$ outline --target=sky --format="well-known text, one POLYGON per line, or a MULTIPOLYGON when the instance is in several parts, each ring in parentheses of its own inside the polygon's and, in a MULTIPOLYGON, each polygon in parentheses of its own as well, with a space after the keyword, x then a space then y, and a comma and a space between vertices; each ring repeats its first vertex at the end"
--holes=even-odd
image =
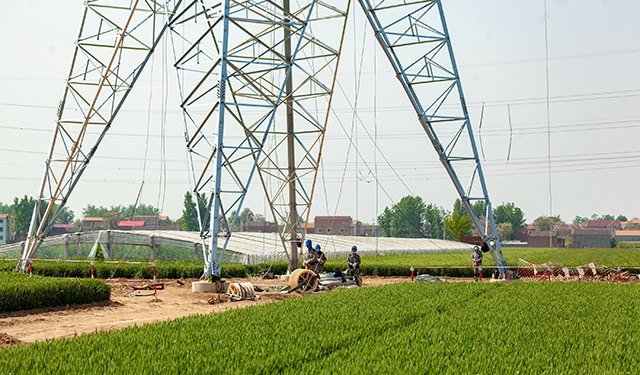
MULTIPOLYGON (((444 9, 477 143, 482 144, 482 164, 493 207, 511 201, 523 210, 528 223, 542 215, 554 214, 570 223, 576 215, 609 214, 640 218, 640 199, 636 191, 640 181, 640 15, 640 3, 636 0, 547 0, 549 134, 547 126, 544 0, 495 1, 443 0, 444 9), (485 106, 481 132, 479 127, 482 102, 485 106)), ((379 213, 408 194, 421 196, 427 202, 451 210, 457 195, 384 56, 366 26, 361 9, 354 8, 349 20, 334 102, 335 114, 328 123, 323 161, 311 215, 347 215, 372 224, 379 213), (355 127, 358 148, 365 160, 356 160, 356 152, 350 151, 345 133, 351 127, 356 94, 359 114, 365 125, 355 127), (380 153, 372 152, 374 145, 365 132, 377 133, 380 153)), ((37 195, 56 117, 56 111, 63 93, 83 9, 82 1, 1 1, 0 30, 2 37, 0 63, 0 203, 10 203, 15 196, 37 195)), ((88 204, 107 206, 133 204, 144 179, 142 202, 160 207, 172 219, 180 218, 185 191, 190 190, 175 80, 162 77, 163 56, 156 56, 114 124, 68 203, 78 218, 88 204), (165 147, 166 158, 161 158, 161 122, 163 99, 167 102, 165 147), (166 183, 160 176, 166 167, 166 183)), ((255 183, 250 189, 245 206, 270 218, 262 188, 255 183)))

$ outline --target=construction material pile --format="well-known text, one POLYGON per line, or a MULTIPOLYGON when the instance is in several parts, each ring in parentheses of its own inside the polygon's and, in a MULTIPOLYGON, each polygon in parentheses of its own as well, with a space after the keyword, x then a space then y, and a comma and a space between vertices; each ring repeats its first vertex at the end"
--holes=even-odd
POLYGON ((566 267, 552 260, 545 263, 540 264, 528 261, 520 258, 517 271, 518 277, 525 280, 558 281, 590 281, 613 282, 640 282, 640 276, 635 272, 639 271, 635 268, 623 267, 611 268, 596 262, 592 262, 585 265, 574 267, 566 267))

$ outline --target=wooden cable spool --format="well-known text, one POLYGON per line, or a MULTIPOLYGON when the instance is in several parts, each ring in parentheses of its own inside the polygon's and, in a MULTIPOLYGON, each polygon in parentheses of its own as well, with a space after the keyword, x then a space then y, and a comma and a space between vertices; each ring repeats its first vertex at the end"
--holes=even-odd
POLYGON ((304 283, 304 286, 296 290, 300 293, 306 291, 312 291, 316 290, 318 286, 319 280, 316 273, 311 270, 305 269, 295 269, 291 274, 289 278, 289 285, 292 289, 296 287, 302 283, 304 283))

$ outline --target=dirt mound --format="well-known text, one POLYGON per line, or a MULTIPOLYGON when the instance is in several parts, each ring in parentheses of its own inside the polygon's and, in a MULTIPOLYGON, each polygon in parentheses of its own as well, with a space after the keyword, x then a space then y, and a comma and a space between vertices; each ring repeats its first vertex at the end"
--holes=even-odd
POLYGON ((5 333, 0 333, 0 348, 5 347, 18 345, 22 344, 22 341, 12 336, 5 333))

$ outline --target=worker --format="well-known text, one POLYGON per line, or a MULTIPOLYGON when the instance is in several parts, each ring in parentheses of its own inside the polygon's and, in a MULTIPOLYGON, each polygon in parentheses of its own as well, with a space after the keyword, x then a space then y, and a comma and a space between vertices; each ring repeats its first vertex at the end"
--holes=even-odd
POLYGON ((305 243, 307 250, 304 256, 304 267, 315 272, 318 266, 319 260, 317 251, 312 247, 312 241, 308 238, 305 243))
POLYGON ((317 268, 313 271, 320 275, 323 271, 323 267, 327 260, 326 256, 325 255, 321 250, 321 246, 317 243, 315 246, 316 254, 317 252, 318 262, 316 267, 317 268))
POLYGON ((474 281, 478 282, 479 278, 479 273, 481 276, 481 270, 483 255, 481 251, 480 252, 480 247, 476 245, 475 247, 474 245, 474 250, 471 257, 473 263, 474 275, 474 281))
POLYGON ((360 271, 360 267, 361 261, 360 257, 357 253, 357 248, 354 244, 351 249, 351 254, 347 257, 348 269, 348 273, 353 276, 358 286, 361 286, 360 271))

